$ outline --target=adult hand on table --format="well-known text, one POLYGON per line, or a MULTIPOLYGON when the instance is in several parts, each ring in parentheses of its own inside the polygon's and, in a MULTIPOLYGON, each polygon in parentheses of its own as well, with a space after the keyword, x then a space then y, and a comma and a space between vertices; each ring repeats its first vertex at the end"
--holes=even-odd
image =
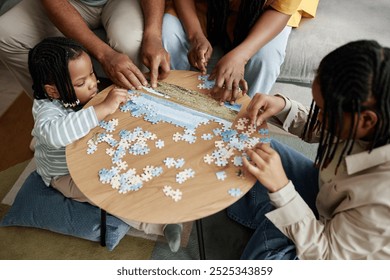
POLYGON ((191 45, 190 49, 188 53, 188 58, 191 65, 196 68, 200 70, 203 75, 207 73, 207 65, 210 58, 212 54, 213 49, 210 43, 204 35, 202 32, 201 34, 199 34, 195 35, 191 41, 191 45))
POLYGON ((247 93, 248 87, 246 80, 244 78, 245 66, 246 62, 245 58, 240 55, 233 50, 221 58, 213 70, 209 78, 211 80, 215 79, 215 86, 211 91, 211 95, 217 100, 219 100, 222 105, 224 101, 229 101, 232 105, 238 97, 247 93))
POLYGON ((150 83, 153 88, 157 87, 157 82, 159 79, 163 79, 167 77, 170 71, 170 56, 168 52, 164 49, 161 43, 161 39, 153 37, 149 38, 151 37, 144 36, 142 45, 142 49, 141 53, 142 57, 142 61, 145 66, 149 68, 150 72, 150 83))
POLYGON ((104 70, 111 80, 117 85, 127 89, 140 89, 148 84, 147 80, 143 74, 140 70, 127 55, 118 52, 113 49, 109 49, 99 61, 101 63, 104 70))

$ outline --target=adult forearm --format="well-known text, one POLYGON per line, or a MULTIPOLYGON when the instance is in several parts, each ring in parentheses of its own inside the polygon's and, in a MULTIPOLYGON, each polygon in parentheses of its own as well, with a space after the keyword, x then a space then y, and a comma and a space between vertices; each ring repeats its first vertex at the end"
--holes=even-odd
POLYGON ((197 16, 196 9, 195 1, 191 0, 174 0, 176 11, 178 15, 178 16, 182 23, 190 41, 198 34, 204 33, 203 32, 200 23, 200 22, 197 16))
POLYGON ((48 16, 56 27, 66 36, 75 40, 81 43, 88 51, 91 55, 95 57, 99 60, 104 56, 104 53, 112 51, 112 49, 104 42, 97 37, 90 29, 84 20, 76 9, 66 0, 58 0, 54 1, 50 0, 41 0, 42 4, 46 11, 48 16))
POLYGON ((265 45, 279 34, 285 27, 290 17, 289 15, 284 14, 272 9, 270 9, 265 11, 257 21, 250 31, 248 35, 243 42, 234 49, 234 51, 239 51, 240 54, 245 57, 246 61, 247 61, 259 50, 265 45))
POLYGON ((165 5, 165 0, 156 0, 152 1, 148 0, 142 0, 141 3, 144 19, 144 37, 148 37, 150 36, 157 37, 161 39, 162 29, 162 22, 164 13, 165 5))

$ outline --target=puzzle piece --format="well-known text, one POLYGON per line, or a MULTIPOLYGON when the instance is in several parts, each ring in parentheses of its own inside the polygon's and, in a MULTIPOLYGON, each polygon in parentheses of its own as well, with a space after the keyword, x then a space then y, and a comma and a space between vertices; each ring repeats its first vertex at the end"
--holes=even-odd
POLYGON ((164 161, 163 159, 163 161, 168 168, 170 168, 174 167, 176 163, 174 159, 174 158, 167 157, 164 161))
POLYGON ((215 80, 208 80, 209 76, 208 74, 206 75, 199 75, 197 79, 201 81, 201 83, 196 86, 201 89, 205 89, 209 90, 213 88, 215 85, 215 80))
POLYGON ((232 163, 236 166, 243 166, 243 164, 242 157, 240 156, 235 156, 232 161, 232 163))
POLYGON ((214 157, 209 155, 210 154, 206 154, 204 157, 204 162, 208 164, 210 164, 214 161, 214 157))
POLYGON ((176 174, 176 182, 180 184, 184 183, 188 178, 187 175, 183 172, 179 172, 181 173, 176 174))
POLYGON ((166 185, 163 187, 163 191, 166 196, 171 196, 173 190, 171 186, 166 185))
POLYGON ((240 188, 232 188, 228 190, 228 192, 231 196, 236 197, 238 197, 242 195, 242 192, 240 188))
POLYGON ((165 144, 163 140, 159 139, 159 140, 155 142, 155 144, 156 148, 161 149, 163 148, 165 144))
POLYGON ((211 140, 213 137, 213 135, 209 133, 205 134, 204 134, 200 137, 204 140, 211 140))
POLYGON ((268 135, 269 133, 268 129, 261 128, 258 132, 259 134, 264 135, 268 135))
POLYGON ((120 161, 116 163, 118 168, 121 170, 126 170, 128 167, 128 165, 126 161, 124 161, 120 160, 120 161))
POLYGON ((172 186, 166 185, 163 187, 163 191, 166 196, 170 197, 176 202, 177 202, 182 199, 182 193, 179 189, 173 190, 172 186))
POLYGON ((183 140, 189 143, 190 144, 192 144, 196 142, 196 136, 194 135, 189 134, 185 134, 182 136, 182 140, 183 140))
POLYGON ((180 158, 176 160, 175 168, 178 169, 184 166, 185 162, 186 161, 182 158, 180 158))
POLYGON ((239 130, 245 130, 246 126, 245 124, 241 124, 239 123, 235 125, 236 129, 239 130))
POLYGON ((182 193, 179 189, 175 189, 177 190, 172 191, 171 196, 172 199, 176 202, 177 202, 182 199, 182 193))
POLYGON ((178 142, 180 140, 182 140, 182 134, 181 134, 177 132, 173 135, 173 141, 178 142))
POLYGON ((89 146, 87 150, 87 154, 92 154, 96 152, 97 150, 97 146, 95 145, 89 145, 89 146))
POLYGON ((259 142, 268 144, 269 143, 271 142, 271 138, 267 137, 265 138, 261 138, 260 137, 259 142))
POLYGON ((216 176, 218 180, 220 180, 224 181, 226 179, 227 175, 225 171, 220 171, 216 173, 216 176))
POLYGON ((163 168, 161 167, 155 167, 151 172, 151 173, 153 177, 157 177, 161 175, 163 172, 163 168))

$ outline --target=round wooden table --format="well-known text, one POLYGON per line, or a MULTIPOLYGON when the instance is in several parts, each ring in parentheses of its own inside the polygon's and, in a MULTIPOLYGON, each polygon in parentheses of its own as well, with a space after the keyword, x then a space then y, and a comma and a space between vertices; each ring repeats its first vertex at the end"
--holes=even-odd
MULTIPOLYGON (((153 145, 149 145, 150 150, 149 154, 136 156, 128 154, 124 157, 130 168, 134 168, 138 171, 142 171, 146 166, 163 166, 163 173, 151 180, 143 183, 143 187, 136 191, 131 191, 124 194, 119 193, 117 189, 113 189, 110 184, 103 184, 99 179, 99 170, 112 167, 112 158, 106 154, 106 150, 109 146, 103 143, 94 154, 87 154, 88 140, 92 139, 96 134, 105 132, 102 127, 97 127, 80 140, 66 147, 66 156, 70 173, 74 181, 82 192, 97 206, 113 215, 136 221, 161 224, 193 221, 213 214, 227 207, 235 202, 247 192, 255 184, 255 178, 248 174, 244 177, 239 175, 241 168, 236 166, 231 162, 226 166, 221 167, 214 164, 207 164, 204 160, 204 156, 211 153, 215 148, 216 137, 208 141, 204 140, 200 137, 206 133, 212 133, 213 129, 219 128, 220 124, 213 122, 203 125, 196 129, 196 142, 192 144, 184 141, 173 141, 172 135, 178 132, 183 133, 184 129, 169 123, 163 123, 153 124, 138 117, 133 117, 130 113, 118 110, 113 114, 109 116, 104 120, 119 119, 118 125, 112 134, 115 139, 119 139, 118 133, 123 129, 132 130, 137 127, 156 134, 165 144, 163 148, 159 149, 153 145), (180 184, 176 180, 176 175, 180 170, 166 167, 163 162, 167 157, 178 158, 183 158, 185 163, 181 170, 188 168, 195 170, 195 176, 180 184), (176 201, 165 195, 162 188, 168 185, 182 192, 182 198, 176 201), (243 193, 239 196, 231 196, 228 191, 232 188, 239 188, 243 193), (227 176, 224 180, 217 179, 216 173, 220 171, 225 171, 227 176)), ((199 73, 188 71, 171 71, 171 74, 162 82, 178 85, 184 88, 192 89, 205 94, 209 91, 197 88, 199 82, 198 77, 199 73)), ((112 87, 108 87, 86 105, 90 106, 101 102, 112 87)), ((246 96, 236 102, 243 105, 237 116, 237 120, 244 115, 245 108, 250 98, 246 96)), ((167 101, 174 101, 169 99, 163 99, 167 101)))

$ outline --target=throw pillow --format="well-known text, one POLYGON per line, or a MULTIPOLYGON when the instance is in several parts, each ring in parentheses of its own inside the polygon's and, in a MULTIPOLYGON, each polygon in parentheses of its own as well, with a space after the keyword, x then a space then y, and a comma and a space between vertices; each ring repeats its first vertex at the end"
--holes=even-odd
MULTIPOLYGON (((8 212, 0 223, 0 226, 20 226, 40 228, 93 241, 100 241, 101 217, 99 208, 88 203, 81 203, 65 197, 59 192, 53 188, 45 185, 38 173, 34 171, 29 176, 24 183, 17 195, 13 204, 8 212)), ((114 216, 107 214, 106 221, 106 247, 111 251, 115 248, 130 228, 130 226, 114 216)))

